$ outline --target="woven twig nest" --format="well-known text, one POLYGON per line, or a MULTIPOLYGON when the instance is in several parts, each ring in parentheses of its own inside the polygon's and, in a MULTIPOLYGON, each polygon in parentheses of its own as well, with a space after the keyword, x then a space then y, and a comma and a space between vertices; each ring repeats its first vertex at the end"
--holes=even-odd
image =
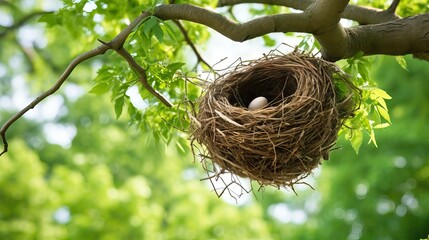
POLYGON ((272 55, 251 61, 243 62, 210 84, 202 94, 197 103, 197 110, 191 121, 192 141, 196 141, 203 146, 202 161, 204 167, 214 162, 215 170, 210 169, 212 178, 225 173, 230 173, 255 180, 262 185, 273 185, 277 187, 292 187, 319 165, 322 159, 328 159, 331 150, 335 144, 338 132, 344 120, 352 115, 356 107, 358 98, 357 90, 348 80, 346 75, 334 64, 309 55, 294 52, 286 55, 272 55), (268 105, 261 109, 249 110, 247 105, 260 95, 268 99, 268 105))

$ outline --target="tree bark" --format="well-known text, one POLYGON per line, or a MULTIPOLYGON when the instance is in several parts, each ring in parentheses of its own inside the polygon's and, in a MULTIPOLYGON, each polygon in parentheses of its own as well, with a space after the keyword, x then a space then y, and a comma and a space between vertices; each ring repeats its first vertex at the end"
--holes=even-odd
POLYGON ((424 14, 393 21, 381 24, 359 26, 346 29, 347 33, 347 47, 348 51, 341 56, 337 57, 347 58, 359 51, 363 52, 367 55, 384 54, 391 55, 422 54, 429 53, 429 13, 424 14))
MULTIPOLYGON (((397 5, 395 0, 392 5, 388 10, 384 11, 377 9, 352 5, 347 5, 340 17, 343 18, 355 21, 362 25, 382 23, 398 19, 400 17, 396 15, 394 11, 397 5)), ((313 2, 313 0, 219 0, 218 7, 227 6, 231 6, 240 4, 253 3, 257 3, 271 5, 275 5, 287 7, 303 11, 307 9, 313 2)))
MULTIPOLYGON (((426 56, 429 54, 429 14, 423 14, 412 17, 390 21, 382 23, 343 28, 339 21, 348 5, 348 1, 316 0, 303 13, 292 13, 271 15, 259 18, 243 23, 237 23, 213 11, 187 4, 159 5, 153 15, 165 20, 185 20, 205 25, 215 30, 234 41, 241 42, 273 32, 303 32, 313 34, 321 44, 323 57, 328 60, 334 61, 351 57, 361 51, 366 55, 384 54, 391 55, 402 55, 411 54, 429 60, 426 56)), ((387 10, 392 17, 392 10, 387 10)))
POLYGON ((237 23, 213 11, 187 4, 176 4, 172 5, 161 5, 156 8, 154 15, 164 20, 184 20, 202 24, 207 26, 217 31, 231 40, 241 42, 273 32, 311 32, 312 28, 306 17, 302 14, 278 14, 255 19, 244 23, 237 23))

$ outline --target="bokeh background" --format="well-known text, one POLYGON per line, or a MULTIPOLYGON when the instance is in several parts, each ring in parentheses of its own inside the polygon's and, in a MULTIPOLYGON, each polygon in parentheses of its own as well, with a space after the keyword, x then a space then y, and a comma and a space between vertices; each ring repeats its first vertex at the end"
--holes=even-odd
MULTIPOLYGON (((199 180, 206 176, 198 162, 191 155, 185 135, 173 128, 164 130, 175 136, 167 145, 155 134, 129 127, 127 118, 116 118, 109 96, 100 96, 88 93, 97 69, 106 62, 102 59, 94 60, 80 66, 60 91, 38 106, 12 127, 8 133, 10 151, 0 158, 0 239, 16 240, 37 239, 284 239, 421 239, 429 235, 429 64, 406 56, 407 70, 402 69, 393 57, 379 56, 373 59, 374 64, 372 74, 382 88, 392 96, 388 103, 393 126, 377 131, 378 148, 365 142, 357 155, 343 136, 338 139, 338 149, 332 152, 330 160, 324 162, 307 181, 315 190, 305 185, 296 186, 296 191, 267 187, 253 193, 244 193, 238 200, 226 194, 218 198, 209 182, 199 180)), ((26 25, 13 30, 0 29, 6 31, 0 37, 0 123, 4 122, 39 93, 53 84, 61 72, 74 56, 86 48, 71 38, 72 34, 58 27, 47 30, 35 18, 26 25)), ((230 53, 232 57, 254 57, 268 51, 261 39, 239 44, 230 43, 226 49, 236 49, 219 52, 216 48, 226 40, 212 32, 212 39, 203 51, 213 63, 230 53)), ((59 9, 61 3, 53 1, 0 1, 0 26, 10 26, 34 9, 46 11, 59 9)), ((251 186, 243 179, 244 186, 251 186)))

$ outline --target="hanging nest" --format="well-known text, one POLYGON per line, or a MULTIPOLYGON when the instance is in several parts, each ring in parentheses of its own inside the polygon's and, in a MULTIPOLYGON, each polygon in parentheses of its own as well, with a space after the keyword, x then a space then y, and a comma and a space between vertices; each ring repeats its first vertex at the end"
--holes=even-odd
POLYGON ((327 160, 336 141, 338 132, 345 119, 351 117, 359 102, 358 90, 352 85, 345 74, 334 64, 306 54, 295 52, 285 55, 269 55, 253 61, 242 62, 224 75, 219 77, 206 88, 196 105, 198 109, 192 118, 191 125, 191 142, 197 142, 203 147, 202 162, 206 170, 210 172, 209 177, 217 177, 225 173, 231 173, 257 181, 261 186, 268 185, 279 187, 291 187, 310 174, 321 162, 322 158, 327 160), (268 99, 268 105, 261 109, 248 110, 249 103, 260 95, 268 99))

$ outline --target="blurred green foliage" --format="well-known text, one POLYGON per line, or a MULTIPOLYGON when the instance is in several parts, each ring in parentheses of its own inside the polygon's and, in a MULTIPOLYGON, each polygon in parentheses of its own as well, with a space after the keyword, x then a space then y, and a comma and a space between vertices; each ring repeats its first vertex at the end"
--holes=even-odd
MULTIPOLYGON (((348 63, 355 76, 373 80, 376 85, 392 96, 391 100, 384 102, 368 93, 368 99, 389 107, 389 120, 380 112, 381 119, 392 123, 391 127, 379 130, 377 134, 378 147, 362 144, 359 154, 343 139, 339 139, 338 146, 315 174, 307 179, 316 190, 303 186, 296 189, 298 196, 289 191, 269 188, 241 197, 248 200, 236 204, 225 196, 219 200, 207 181, 199 181, 205 176, 198 162, 194 162, 189 150, 185 135, 171 126, 187 127, 181 118, 186 109, 166 109, 138 85, 136 76, 119 57, 110 52, 105 56, 80 65, 56 98, 50 98, 13 126, 8 133, 10 141, 10 152, 0 158, 0 239, 22 240, 30 239, 422 239, 427 237, 429 230, 429 141, 426 135, 429 131, 429 90, 426 86, 429 73, 428 63, 410 58, 377 57, 369 59, 351 59, 348 63), (135 91, 144 101, 138 104, 131 97, 128 91, 135 91), (61 144, 54 141, 55 137, 69 140, 61 144)), ((0 40, 0 122, 5 122, 22 104, 50 86, 74 56, 92 48, 98 38, 108 41, 142 10, 151 8, 160 1, 64 1, 65 7, 53 14, 43 15, 38 24, 35 18, 28 22, 29 28, 12 31, 0 40), (34 36, 33 29, 43 34, 34 36)), ((150 29, 154 32, 136 31, 125 45, 147 69, 150 83, 176 103, 186 99, 196 99, 199 89, 187 84, 188 91, 184 93, 185 83, 177 71, 193 70, 192 64, 183 65, 186 55, 186 45, 181 34, 173 24, 153 18, 150 29)), ((55 1, 1 1, 0 16, 8 16, 13 23, 35 10, 50 10, 55 1)), ((191 38, 202 46, 211 35, 203 26, 184 22, 191 38)), ((400 3, 400 13, 414 14, 427 10, 422 0, 413 4, 400 3)), ((267 8, 253 7, 254 14, 274 13, 284 8, 271 7, 267 8)), ((360 1, 378 7, 387 7, 386 1, 360 1)), ((213 6, 214 1, 191 1, 204 6, 213 6)), ((364 143, 371 140, 371 134, 361 136, 364 143)), ((311 37, 301 43, 312 48, 311 37)), ((265 44, 273 46, 273 39, 265 37, 265 44)))

